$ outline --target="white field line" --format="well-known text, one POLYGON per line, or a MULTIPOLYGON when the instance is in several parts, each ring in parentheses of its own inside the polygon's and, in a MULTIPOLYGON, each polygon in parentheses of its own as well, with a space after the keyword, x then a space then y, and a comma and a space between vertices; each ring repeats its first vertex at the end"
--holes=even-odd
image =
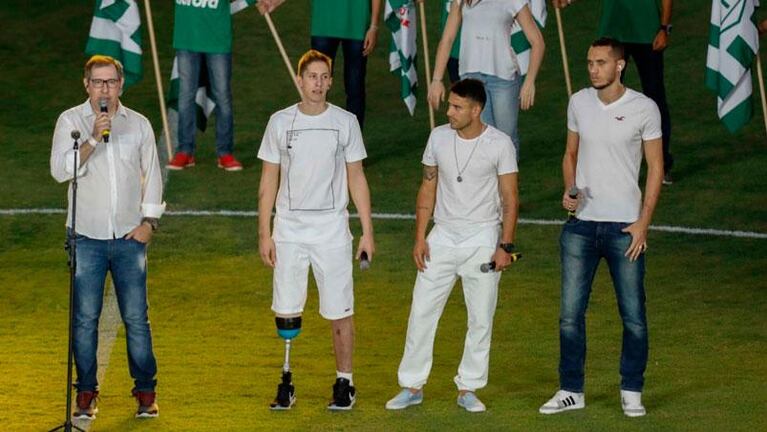
MULTIPOLYGON (((678 233, 692 235, 702 235, 726 237, 760 239, 767 239, 767 233, 747 231, 692 227, 661 225, 651 225, 650 230, 662 232, 678 233)), ((259 212, 246 210, 180 210, 176 211, 167 211, 163 214, 170 216, 205 217, 215 216, 232 217, 256 217, 259 212)), ((42 208, 30 208, 28 209, 0 209, 0 216, 29 215, 64 214, 66 209, 42 208)), ((403 213, 373 213, 372 218, 383 220, 414 220, 416 215, 403 213)), ((518 224, 541 225, 561 225, 564 220, 550 219, 535 219, 519 218, 518 224)), ((358 218, 358 214, 352 214, 351 217, 358 218)))

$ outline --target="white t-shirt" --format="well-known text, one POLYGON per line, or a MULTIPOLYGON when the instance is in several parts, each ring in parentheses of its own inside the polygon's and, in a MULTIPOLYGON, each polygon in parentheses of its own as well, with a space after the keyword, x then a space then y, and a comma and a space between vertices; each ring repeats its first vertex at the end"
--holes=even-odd
POLYGON ((277 195, 273 237, 274 241, 293 242, 311 244, 336 244, 350 241, 352 237, 348 227, 348 214, 347 207, 349 199, 346 164, 362 160, 367 156, 358 122, 354 115, 332 104, 321 114, 312 116, 301 113, 297 104, 272 114, 267 127, 257 156, 264 161, 280 165, 280 183, 277 195))
POLYGON ((476 139, 464 140, 448 125, 443 125, 436 128, 431 132, 422 160, 423 165, 438 167, 438 179, 436 201, 434 216, 435 226, 429 237, 430 243, 443 244, 455 247, 484 246, 494 247, 497 241, 498 225, 502 221, 500 196, 498 185, 498 176, 518 171, 514 147, 508 135, 489 125, 476 139))
POLYGON ((472 6, 467 5, 465 0, 461 0, 463 4, 462 11, 462 24, 459 69, 459 74, 463 75, 467 73, 477 72, 495 76, 507 80, 512 80, 519 69, 516 58, 510 45, 511 32, 515 17, 527 4, 527 0, 475 0, 472 6))
POLYGON ((576 170, 576 185, 584 196, 575 214, 579 219, 595 221, 634 222, 639 218, 641 207, 641 192, 638 181, 643 152, 643 141, 662 138, 660 112, 652 100, 640 93, 627 88, 625 93, 617 100, 606 106, 598 97, 596 88, 586 88, 573 95, 568 105, 568 129, 579 134, 579 143, 576 170))

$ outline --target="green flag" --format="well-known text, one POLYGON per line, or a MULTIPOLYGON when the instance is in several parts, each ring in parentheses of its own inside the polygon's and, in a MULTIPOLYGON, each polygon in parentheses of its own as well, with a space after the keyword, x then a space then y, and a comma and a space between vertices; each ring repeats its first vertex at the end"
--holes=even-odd
POLYGON ((754 19, 755 0, 713 0, 709 33, 709 39, 705 78, 705 85, 717 95, 718 116, 730 132, 735 132, 745 125, 751 118, 753 113, 751 97, 752 91, 751 69, 755 55, 758 51, 758 34, 754 19))
MULTIPOLYGON (((524 34, 521 27, 516 20, 512 26, 511 41, 511 47, 516 56, 518 66, 520 70, 520 74, 523 78, 527 73, 530 61, 530 54, 531 46, 524 34)), ((546 3, 545 0, 528 0, 528 5, 535 21, 539 28, 543 29, 545 26, 547 15, 546 3)))
POLYGON ((418 79, 416 67, 417 53, 416 39, 417 33, 415 3, 411 0, 386 0, 384 19, 387 26, 392 31, 392 41, 389 55, 390 71, 400 77, 400 95, 406 105, 409 112, 413 115, 416 103, 415 93, 418 79))
POLYGON ((96 0, 94 14, 85 51, 86 55, 108 55, 118 60, 123 64, 125 75, 125 89, 141 80, 143 74, 142 63, 141 32, 141 21, 138 7, 135 0, 96 0))

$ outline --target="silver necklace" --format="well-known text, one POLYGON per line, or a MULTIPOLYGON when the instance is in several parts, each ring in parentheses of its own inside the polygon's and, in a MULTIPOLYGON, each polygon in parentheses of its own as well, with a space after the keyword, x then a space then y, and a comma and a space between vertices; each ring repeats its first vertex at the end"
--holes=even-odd
POLYGON ((463 168, 460 168, 458 160, 457 151, 457 134, 458 136, 457 130, 453 140, 454 148, 454 154, 456 166, 457 172, 458 170, 457 180, 459 183, 463 181, 462 175, 468 166, 469 163, 472 158, 474 153, 477 148, 480 141, 480 137, 484 129, 477 138, 473 148, 464 164, 463 168))

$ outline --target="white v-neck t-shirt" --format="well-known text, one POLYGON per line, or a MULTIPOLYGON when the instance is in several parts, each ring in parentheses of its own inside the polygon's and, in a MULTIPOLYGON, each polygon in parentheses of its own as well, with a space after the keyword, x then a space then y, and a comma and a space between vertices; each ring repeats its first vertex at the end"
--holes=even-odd
POLYGON ((606 105, 598 98, 597 90, 592 87, 581 90, 571 97, 568 108, 568 129, 579 134, 579 143, 576 170, 576 184, 583 197, 576 212, 576 217, 583 220, 633 223, 639 218, 641 209, 641 192, 638 181, 643 152, 643 141, 662 138, 660 114, 656 104, 650 99, 639 92, 626 88, 625 92, 618 100, 606 105))
POLYGON ((352 239, 348 224, 348 205, 349 197, 346 164, 362 160, 367 156, 358 122, 354 115, 334 105, 328 103, 327 109, 319 115, 308 115, 301 113, 297 104, 279 111, 272 115, 267 126, 258 154, 260 160, 280 165, 280 182, 276 200, 276 212, 273 235, 275 241, 311 244, 335 244, 346 243, 352 239))

